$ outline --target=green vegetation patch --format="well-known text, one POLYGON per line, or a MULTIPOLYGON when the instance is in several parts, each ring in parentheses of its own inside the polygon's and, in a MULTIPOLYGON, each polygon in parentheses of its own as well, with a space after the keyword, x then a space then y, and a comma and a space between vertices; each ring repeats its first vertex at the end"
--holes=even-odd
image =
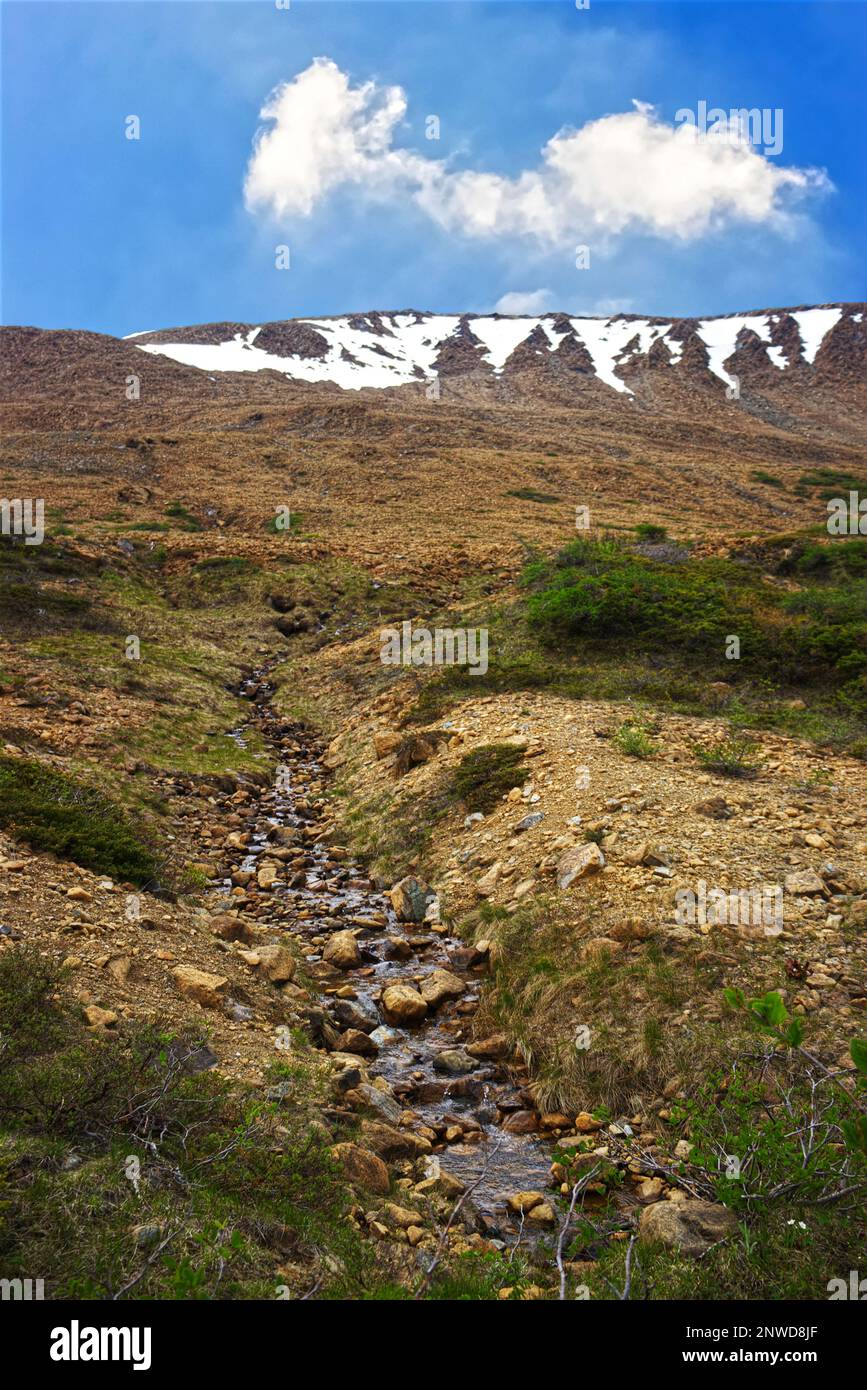
POLYGON ((704 770, 735 778, 753 778, 757 776, 761 766, 755 741, 742 734, 734 734, 709 746, 696 746, 695 757, 704 770))
POLYGON ((784 483, 782 479, 764 470, 758 469, 751 472, 750 477, 751 481, 779 489, 784 488, 784 483))
POLYGON ((489 812, 507 791, 525 782, 526 774, 523 765, 523 749, 512 744, 491 744, 476 748, 462 758, 454 773, 454 787, 456 793, 466 806, 469 812, 489 812))
POLYGON ((156 884, 157 862, 153 852, 137 837, 120 808, 100 792, 52 768, 30 760, 0 756, 0 826, 37 849, 71 860, 92 871, 141 885, 156 884))
POLYGON ((290 1285, 292 1295, 368 1298, 384 1281, 347 1217, 350 1198, 344 1176, 330 1156, 330 1138, 312 1111, 323 1095, 313 1061, 295 1053, 272 1069, 267 1097, 216 1075, 205 1037, 193 1031, 172 1035, 138 1022, 98 1034, 88 1031, 57 970, 36 953, 20 948, 0 955, 0 1173, 3 1179, 3 1219, 0 1225, 0 1265, 6 1278, 44 1272, 47 1298, 146 1299, 277 1298, 279 1285, 290 1285))
POLYGON ((613 737, 613 742, 618 749, 627 756, 643 759, 651 757, 658 751, 658 747, 651 739, 647 730, 642 724, 633 722, 626 722, 618 728, 613 737))
POLYGON ((201 531, 202 527, 198 519, 184 506, 176 501, 169 504, 165 510, 165 515, 183 523, 182 529, 189 532, 201 531))
POLYGON ((527 487, 516 489, 508 490, 504 495, 543 504, 552 504, 560 502, 561 499, 555 495, 547 494, 535 489, 527 487))
POLYGON ((851 491, 864 492, 867 488, 867 479, 857 477, 843 469, 828 467, 819 467, 801 474, 798 480, 798 488, 802 491, 809 489, 820 489, 819 495, 824 500, 831 500, 851 491))

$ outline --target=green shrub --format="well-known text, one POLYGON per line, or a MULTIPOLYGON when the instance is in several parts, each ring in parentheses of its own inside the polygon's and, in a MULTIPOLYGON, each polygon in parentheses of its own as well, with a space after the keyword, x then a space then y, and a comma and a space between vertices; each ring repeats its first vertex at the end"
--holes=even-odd
POLYGON ((291 1279, 298 1294, 318 1288, 320 1297, 364 1297, 382 1281, 347 1217, 349 1195, 343 1175, 330 1157, 328 1133, 311 1122, 323 1098, 301 1061, 274 1066, 266 1098, 201 1066, 205 1038, 193 1031, 170 1036, 133 1022, 97 1036, 86 1029, 78 1007, 66 999, 62 976, 34 952, 17 947, 0 955, 0 1171, 3 1177, 3 1219, 0 1223, 0 1268, 7 1277, 44 1270, 48 1298, 111 1298, 121 1291, 142 1299, 275 1298, 277 1285, 291 1279), (145 1226, 157 1233, 140 1247, 130 1233, 145 1226))
POLYGON ((302 528, 303 519, 300 513, 290 512, 288 527, 280 524, 281 518, 276 514, 268 518, 265 523, 265 530, 270 534, 280 536, 298 533, 302 528))
POLYGON ((780 489, 784 487, 783 481, 778 477, 769 473, 765 470, 754 470, 750 475, 751 480, 765 485, 780 489))
POLYGON ((154 853, 137 837, 121 809, 95 788, 81 783, 51 767, 25 759, 0 755, 0 825, 18 838, 27 841, 34 849, 46 851, 71 860, 88 869, 140 885, 156 885, 158 866, 154 853))
POLYGON ((607 539, 575 541, 552 561, 536 562, 525 571, 525 582, 531 591, 526 611, 531 629, 547 646, 560 648, 581 639, 679 656, 685 661, 702 660, 722 664, 728 636, 736 633, 740 641, 739 672, 751 672, 780 685, 825 683, 833 672, 838 701, 856 713, 867 713, 867 687, 858 683, 867 673, 867 548, 847 540, 823 545, 798 540, 778 564, 779 573, 797 573, 813 581, 797 593, 780 593, 763 584, 757 567, 715 557, 666 563, 643 556, 607 539))
POLYGON ((758 775, 761 765, 757 755, 757 746, 755 741, 744 735, 730 735, 709 747, 697 745, 695 749, 695 757, 704 770, 736 778, 752 778, 758 775))
POLYGON ((658 750, 658 746, 652 742, 646 729, 641 724, 627 722, 620 726, 614 735, 613 741, 618 750, 628 756, 643 759, 653 756, 658 750))
POLYGON ((531 585, 541 580, 546 584, 531 596, 528 605, 528 621, 544 640, 553 643, 580 636, 598 639, 637 639, 651 647, 723 652, 725 636, 735 630, 741 635, 742 648, 749 645, 756 629, 746 604, 740 603, 724 565, 714 562, 668 564, 654 561, 605 540, 597 542, 578 540, 561 552, 552 571, 547 564, 530 568, 526 576, 531 585))
POLYGON ((505 793, 514 787, 522 785, 525 779, 522 749, 510 744, 483 745, 464 756, 454 772, 454 790, 470 812, 489 812, 505 793))
POLYGON ((183 522, 183 530, 190 532, 199 531, 202 529, 201 524, 197 518, 185 507, 180 502, 172 502, 165 510, 165 515, 183 522))
POLYGON ((867 482, 842 469, 827 467, 819 467, 802 474, 797 482, 802 489, 821 489, 820 496, 823 500, 829 500, 851 491, 864 492, 867 487, 867 482))
POLYGON ((662 542, 668 537, 667 528, 661 525, 653 523, 639 523, 634 527, 636 535, 640 541, 654 543, 662 542))

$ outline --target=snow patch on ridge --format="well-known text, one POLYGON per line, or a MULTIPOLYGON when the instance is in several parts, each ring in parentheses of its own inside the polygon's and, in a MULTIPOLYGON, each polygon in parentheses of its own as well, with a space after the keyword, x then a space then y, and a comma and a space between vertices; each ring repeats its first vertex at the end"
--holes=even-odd
MULTIPOLYGON (((828 332, 839 322, 843 312, 840 307, 829 309, 810 309, 793 312, 792 316, 798 324, 804 359, 808 363, 812 364, 828 332)), ((857 319, 861 316, 852 316, 857 319)))
MULTIPOLYGON (((184 343, 135 343, 142 351, 165 356, 208 373, 272 370, 294 380, 333 383, 345 389, 385 388, 434 379, 435 364, 443 345, 461 328, 461 315, 377 314, 374 319, 359 315, 324 319, 306 318, 295 321, 313 329, 327 344, 323 357, 279 356, 256 346, 260 326, 218 344, 184 343)), ((620 395, 634 394, 617 373, 662 340, 674 365, 682 360, 683 344, 671 336, 672 323, 617 316, 608 318, 574 317, 565 320, 590 356, 596 377, 620 395)), ((546 338, 549 352, 557 352, 568 332, 554 329, 555 313, 537 316, 469 317, 464 322, 481 347, 479 361, 499 376, 513 353, 540 326, 546 338)), ((709 371, 728 386, 735 384, 723 365, 735 351, 739 334, 745 327, 756 334, 767 350, 769 361, 782 372, 790 365, 783 349, 772 341, 772 327, 784 312, 701 319, 696 330, 707 351, 709 371)), ((812 364, 824 338, 844 314, 840 307, 794 311, 805 361, 812 364)), ((128 335, 132 340, 144 333, 128 335)))

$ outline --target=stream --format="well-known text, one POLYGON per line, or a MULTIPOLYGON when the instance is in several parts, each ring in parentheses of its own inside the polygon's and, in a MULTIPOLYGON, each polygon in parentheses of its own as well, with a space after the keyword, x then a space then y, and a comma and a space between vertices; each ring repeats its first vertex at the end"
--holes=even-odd
MULTIPOLYGON (((433 1152, 424 1160, 430 1177, 446 1172, 472 1188, 471 1200, 481 1228, 490 1238, 514 1244, 521 1222, 505 1210, 506 1198, 519 1190, 550 1190, 551 1144, 537 1135, 512 1133, 501 1126, 508 1113, 532 1108, 520 1093, 528 1078, 497 1062, 475 1060, 458 1075, 443 1074, 441 1053, 463 1046, 469 1039, 485 966, 473 959, 475 952, 434 922, 400 922, 388 898, 340 848, 313 842, 321 829, 321 800, 326 776, 309 733, 274 712, 268 664, 244 679, 237 692, 252 703, 253 719, 232 734, 241 743, 252 726, 277 751, 279 759, 273 786, 260 794, 246 826, 251 838, 239 868, 256 876, 257 866, 277 856, 286 870, 258 900, 266 900, 268 926, 288 930, 306 949, 304 969, 325 996, 315 1002, 328 1012, 333 1028, 359 1027, 371 1037, 377 1054, 351 1058, 373 1078, 382 1077, 391 1089, 375 1099, 379 1119, 395 1127, 404 1111, 412 1111, 411 1129, 433 1137, 433 1152), (442 1004, 413 1029, 390 1026, 383 1021, 378 1001, 382 990, 392 983, 414 984, 436 969, 445 969, 466 983, 465 994, 442 1004), (323 938, 347 928, 356 931, 363 964, 353 969, 339 971, 322 959, 323 938)), ((230 892, 233 881, 227 877, 222 886, 230 892)))

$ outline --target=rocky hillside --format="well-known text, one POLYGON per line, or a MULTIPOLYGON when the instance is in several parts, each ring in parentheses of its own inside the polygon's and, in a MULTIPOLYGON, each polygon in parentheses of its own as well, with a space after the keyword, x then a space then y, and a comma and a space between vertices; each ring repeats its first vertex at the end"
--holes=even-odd
POLYGON ((50 1270, 49 1298, 619 1299, 826 1299, 828 1279, 858 1267, 865 1180, 867 540, 827 533, 827 498, 867 489, 861 450, 865 404, 861 306, 825 306, 698 321, 452 318, 407 313, 165 331, 128 339, 31 329, 5 329, 3 495, 45 499, 45 538, 0 536, 0 1276, 50 1270), (384 663, 383 634, 484 632, 485 670, 424 659, 384 663))
POLYGON ((525 391, 536 376, 539 390, 552 383, 575 390, 595 380, 621 395, 633 396, 645 372, 670 368, 675 380, 711 386, 714 378, 732 391, 738 382, 752 390, 792 381, 840 386, 862 381, 867 349, 864 305, 828 305, 703 318, 658 319, 629 314, 605 318, 580 318, 561 313, 536 317, 426 314, 414 310, 250 325, 221 323, 133 334, 128 341, 147 352, 210 372, 275 371, 294 381, 331 383, 350 390, 450 381, 454 377, 477 377, 480 382, 526 375, 525 391))
POLYGON ((105 541, 147 525, 260 535, 288 507, 299 529, 358 555, 372 536, 380 554, 424 552, 430 539, 441 547, 510 546, 517 540, 547 546, 574 528, 577 507, 589 507, 591 524, 620 528, 642 521, 676 526, 689 537, 718 534, 721 521, 737 532, 790 530, 816 523, 818 488, 837 477, 841 486, 863 471, 860 443, 867 429, 864 306, 842 305, 696 320, 438 317, 412 313, 262 325, 214 324, 117 339, 93 333, 16 328, 0 329, 0 414, 4 427, 4 487, 10 496, 41 496, 56 525, 94 527, 105 541), (424 516, 424 539, 406 520, 424 516))

